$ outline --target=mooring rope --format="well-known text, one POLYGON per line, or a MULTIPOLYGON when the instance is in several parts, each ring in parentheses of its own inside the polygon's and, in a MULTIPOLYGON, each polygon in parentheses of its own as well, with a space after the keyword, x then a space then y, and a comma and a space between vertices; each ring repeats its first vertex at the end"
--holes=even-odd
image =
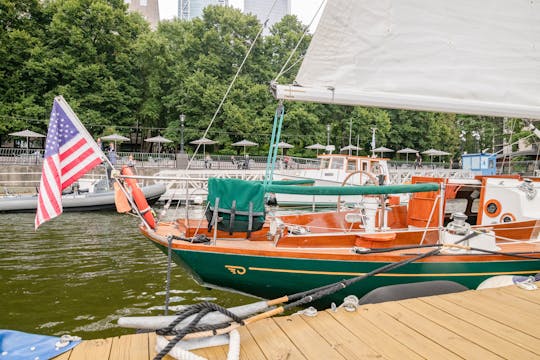
POLYGON ((176 335, 156 356, 153 360, 159 360, 169 353, 180 340, 188 333, 206 331, 210 330, 215 332, 216 330, 230 326, 230 323, 224 323, 213 325, 197 326, 201 319, 209 313, 217 311, 227 316, 235 322, 243 326, 244 322, 243 319, 225 308, 216 304, 208 302, 203 302, 198 304, 193 305, 178 313, 178 317, 165 328, 156 330, 156 334, 161 335, 176 335), (180 322, 193 314, 197 316, 184 328, 177 330, 174 329, 180 322))

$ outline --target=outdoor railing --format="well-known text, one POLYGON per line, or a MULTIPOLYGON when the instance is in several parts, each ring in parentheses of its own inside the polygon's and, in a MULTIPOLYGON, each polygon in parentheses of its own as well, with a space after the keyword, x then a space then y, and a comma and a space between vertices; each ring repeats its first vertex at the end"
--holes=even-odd
MULTIPOLYGON (((202 154, 195 155, 189 154, 159 153, 127 152, 117 152, 115 168, 130 164, 128 156, 132 156, 136 167, 153 168, 185 169, 191 160, 189 167, 193 169, 226 170, 239 169, 265 169, 267 161, 266 156, 251 156, 211 155, 209 160, 202 154)), ((42 165, 44 151, 37 149, 5 148, 0 147, 0 165, 42 165)), ((540 161, 514 161, 497 163, 497 174, 516 173, 528 176, 534 176, 540 172, 540 161)), ((276 162, 276 170, 282 169, 319 168, 320 160, 312 158, 284 157, 279 155, 276 162)), ((459 168, 458 163, 438 162, 422 162, 422 169, 454 169, 459 168)), ((404 161, 390 160, 388 163, 390 170, 415 169, 415 163, 411 161, 404 161)))

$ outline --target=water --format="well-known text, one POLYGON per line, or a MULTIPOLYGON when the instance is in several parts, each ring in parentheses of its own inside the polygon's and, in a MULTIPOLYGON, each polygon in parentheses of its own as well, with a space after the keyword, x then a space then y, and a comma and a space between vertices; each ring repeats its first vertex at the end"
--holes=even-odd
MULTIPOLYGON (((111 212, 87 212, 83 213, 66 213, 41 226, 38 232, 34 231, 34 214, 0 214, 0 323, 0 328, 50 335, 72 334, 91 339, 133 333, 133 329, 124 329, 117 326, 116 321, 120 316, 139 315, 162 315, 164 306, 167 257, 139 233, 137 228, 138 218, 111 212)), ((205 300, 227 307, 251 303, 256 299, 223 291, 206 289, 198 285, 183 269, 173 264, 171 287, 171 302, 172 310, 205 300)))

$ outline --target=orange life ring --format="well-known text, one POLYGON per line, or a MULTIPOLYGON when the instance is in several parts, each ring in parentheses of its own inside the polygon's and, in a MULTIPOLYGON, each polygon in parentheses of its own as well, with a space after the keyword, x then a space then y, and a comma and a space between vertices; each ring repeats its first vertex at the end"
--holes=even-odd
POLYGON ((484 209, 485 214, 489 217, 496 217, 500 214, 502 210, 502 206, 500 202, 494 199, 490 199, 485 202, 484 209))
MULTIPOLYGON (((151 227, 149 228, 155 229, 156 225, 156 221, 153 215, 152 210, 147 201, 142 191, 139 187, 135 179, 128 178, 124 180, 131 189, 131 194, 136 205, 139 211, 147 223, 151 227)), ((123 165, 121 172, 122 175, 133 176, 133 173, 129 167, 123 165)))

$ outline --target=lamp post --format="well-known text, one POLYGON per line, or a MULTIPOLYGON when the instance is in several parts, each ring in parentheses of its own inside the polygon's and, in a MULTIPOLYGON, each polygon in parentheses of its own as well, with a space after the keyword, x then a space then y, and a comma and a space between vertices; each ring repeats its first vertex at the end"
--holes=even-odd
POLYGON ((475 130, 471 132, 473 137, 476 141, 476 148, 477 152, 480 152, 480 143, 481 135, 480 131, 475 130))
POLYGON ((375 157, 375 153, 374 150, 376 147, 376 133, 377 127, 373 127, 371 128, 372 132, 371 148, 372 150, 372 157, 375 157))
POLYGON ((327 146, 331 145, 330 144, 330 132, 331 128, 330 124, 328 124, 326 125, 327 135, 327 146))
POLYGON ((180 118, 181 132, 180 149, 180 153, 184 153, 184 133, 185 115, 181 113, 180 118))

